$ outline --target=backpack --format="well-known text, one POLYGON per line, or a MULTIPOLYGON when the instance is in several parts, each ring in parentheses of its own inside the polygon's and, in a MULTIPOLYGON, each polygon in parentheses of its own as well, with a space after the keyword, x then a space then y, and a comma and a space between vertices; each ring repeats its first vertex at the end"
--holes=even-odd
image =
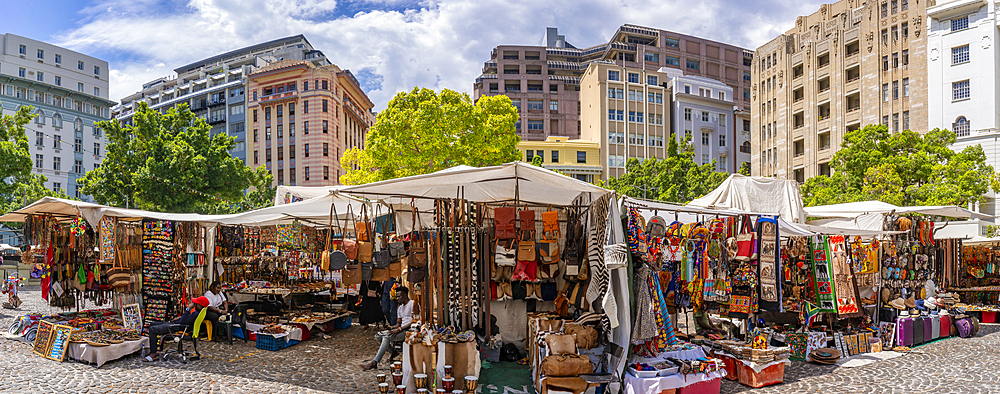
POLYGON ((974 335, 974 327, 971 318, 963 318, 955 320, 955 325, 957 329, 959 337, 964 338, 968 338, 974 335))

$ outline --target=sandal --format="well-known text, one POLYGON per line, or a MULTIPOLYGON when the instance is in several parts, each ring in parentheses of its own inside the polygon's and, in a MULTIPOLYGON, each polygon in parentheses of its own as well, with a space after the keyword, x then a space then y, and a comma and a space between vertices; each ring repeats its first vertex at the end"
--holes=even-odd
POLYGON ((159 358, 158 354, 157 356, 147 356, 143 358, 142 359, 143 362, 150 362, 157 361, 159 358))

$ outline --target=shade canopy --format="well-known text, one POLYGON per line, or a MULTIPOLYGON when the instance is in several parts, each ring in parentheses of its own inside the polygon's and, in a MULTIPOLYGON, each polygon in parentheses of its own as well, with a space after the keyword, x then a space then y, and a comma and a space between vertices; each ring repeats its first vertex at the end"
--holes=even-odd
MULTIPOLYGON (((328 192, 324 195, 297 202, 272 206, 223 217, 216 219, 219 224, 257 226, 287 224, 297 221, 302 224, 325 227, 329 225, 331 220, 331 207, 336 214, 337 225, 352 229, 354 220, 362 214, 363 208, 368 207, 369 217, 373 219, 375 215, 374 204, 366 202, 360 199, 339 193, 326 191, 328 192)), ((388 209, 382 209, 381 212, 388 212, 388 209)))
POLYGON ((448 169, 429 174, 419 175, 346 188, 342 192, 353 195, 376 199, 382 199, 387 197, 433 199, 463 198, 469 201, 483 203, 495 203, 516 202, 563 206, 572 205, 576 199, 585 194, 589 194, 592 200, 611 191, 546 169, 521 162, 512 162, 498 166, 475 168, 448 169))
POLYGON ((993 216, 983 214, 953 205, 941 206, 914 206, 902 207, 879 201, 867 201, 846 203, 809 207, 804 208, 806 215, 810 217, 837 218, 855 218, 867 214, 898 214, 913 213, 958 218, 992 218, 993 216))
POLYGON ((291 186, 279 185, 276 189, 274 201, 274 205, 281 205, 310 199, 327 195, 333 192, 346 188, 347 186, 340 185, 320 186, 291 186))
POLYGON ((114 207, 93 203, 50 197, 43 198, 23 208, 0 217, 0 222, 23 222, 28 215, 43 214, 50 214, 62 221, 70 221, 81 215, 92 226, 96 228, 102 218, 106 216, 122 218, 146 218, 164 220, 198 222, 208 226, 213 226, 221 219, 232 215, 205 215, 189 213, 166 213, 114 207))
POLYGON ((787 221, 799 223, 804 221, 801 195, 797 183, 793 181, 762 177, 751 177, 740 174, 732 174, 717 188, 703 197, 689 202, 686 206, 720 210, 730 210, 754 214, 778 215, 787 221))

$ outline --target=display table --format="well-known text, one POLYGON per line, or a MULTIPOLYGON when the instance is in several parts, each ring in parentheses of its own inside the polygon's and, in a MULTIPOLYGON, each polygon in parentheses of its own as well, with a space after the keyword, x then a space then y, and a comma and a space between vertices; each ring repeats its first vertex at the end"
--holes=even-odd
POLYGON ((93 364, 99 367, 108 362, 139 351, 144 346, 149 347, 149 337, 142 336, 140 340, 130 341, 125 341, 119 344, 113 344, 106 346, 94 346, 84 343, 70 343, 66 352, 66 357, 76 360, 93 364))
POLYGON ((643 357, 633 354, 629 359, 628 364, 643 363, 652 365, 665 360, 669 358, 673 358, 681 360, 695 360, 702 357, 708 357, 702 347, 693 347, 695 348, 685 350, 664 352, 656 357, 649 358, 643 357))
POLYGON ((721 370, 709 373, 685 374, 676 374, 663 377, 641 378, 635 376, 627 372, 624 375, 625 394, 659 394, 665 391, 676 390, 700 383, 714 383, 713 381, 718 380, 721 384, 721 378, 725 376, 725 370, 721 370))

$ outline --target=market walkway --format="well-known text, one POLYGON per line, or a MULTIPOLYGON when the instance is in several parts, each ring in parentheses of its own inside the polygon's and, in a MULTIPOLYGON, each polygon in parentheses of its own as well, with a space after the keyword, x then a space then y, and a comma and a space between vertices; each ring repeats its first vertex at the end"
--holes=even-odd
MULTIPOLYGON (((205 358, 185 365, 175 361, 143 363, 136 357, 110 362, 99 369, 71 361, 59 363, 33 355, 28 344, 0 338, 0 393, 191 393, 208 392, 231 393, 374 393, 374 372, 361 372, 357 366, 375 353, 376 347, 371 332, 353 328, 334 331, 330 338, 314 338, 278 352, 259 350, 239 340, 231 346, 219 342, 209 343, 202 347, 205 358)), ((949 339, 916 348, 913 354, 856 368, 838 368, 795 362, 786 369, 785 384, 755 390, 730 381, 723 383, 722 393, 933 393, 1000 393, 1000 325, 983 324, 979 336, 969 339, 949 339)), ((16 315, 28 312, 50 312, 49 307, 41 301, 37 286, 21 292, 24 303, 19 311, 0 309, 0 327, 5 329, 16 315)), ((507 389, 508 394, 519 394, 525 391, 507 389)))

